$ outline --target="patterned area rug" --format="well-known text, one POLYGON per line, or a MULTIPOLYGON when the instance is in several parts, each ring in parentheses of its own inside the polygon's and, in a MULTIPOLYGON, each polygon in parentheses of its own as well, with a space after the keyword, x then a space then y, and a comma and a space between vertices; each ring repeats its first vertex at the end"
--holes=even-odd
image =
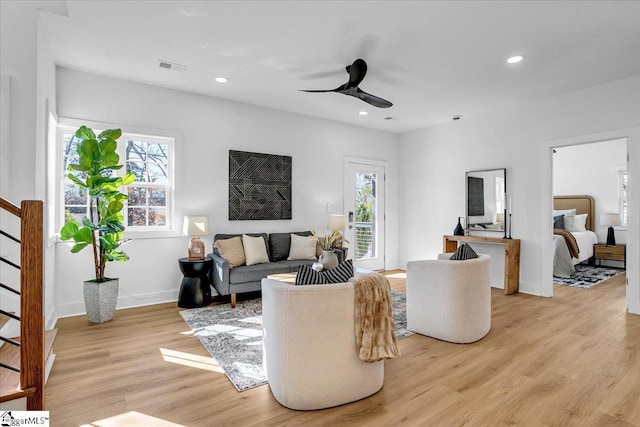
MULTIPOLYGON (((180 311, 182 317, 225 373, 239 392, 267 383, 262 366, 262 331, 261 298, 251 300, 239 301, 233 310, 229 304, 219 305, 180 311)), ((401 339, 414 334, 406 329, 406 296, 404 292, 392 290, 392 308, 397 338, 401 339)))
POLYGON ((553 276, 553 283, 555 284, 583 288, 590 288, 612 277, 625 272, 625 270, 617 268, 598 267, 580 264, 575 265, 576 271, 568 278, 564 278, 553 276))

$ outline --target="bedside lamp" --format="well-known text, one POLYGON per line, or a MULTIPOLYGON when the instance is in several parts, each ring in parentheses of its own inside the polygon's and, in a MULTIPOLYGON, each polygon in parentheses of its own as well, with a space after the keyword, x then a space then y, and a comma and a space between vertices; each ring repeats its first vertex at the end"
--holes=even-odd
POLYGON ((600 219, 599 224, 602 226, 608 226, 608 231, 606 245, 611 246, 616 244, 615 239, 615 235, 613 226, 617 226, 621 225, 621 219, 619 213, 600 213, 600 219))
MULTIPOLYGON (((346 229, 346 224, 345 215, 335 214, 330 214, 329 216, 327 228, 333 232, 336 232, 340 233, 346 229)), ((338 248, 342 248, 342 244, 343 240, 342 235, 338 243, 338 248)))
POLYGON ((187 236, 194 236, 189 243, 188 248, 188 257, 191 259, 205 259, 205 254, 204 244, 199 236, 208 235, 209 233, 208 217, 204 216, 185 216, 183 224, 183 230, 182 235, 187 236))

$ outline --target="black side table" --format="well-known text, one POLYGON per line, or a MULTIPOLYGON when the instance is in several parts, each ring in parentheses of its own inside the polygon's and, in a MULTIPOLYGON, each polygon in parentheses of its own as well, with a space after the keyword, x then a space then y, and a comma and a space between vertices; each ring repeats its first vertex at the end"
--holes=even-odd
POLYGON ((211 290, 208 275, 213 266, 213 260, 207 257, 203 260, 198 260, 187 258, 179 258, 179 265, 184 277, 181 283, 178 302, 178 306, 184 308, 193 308, 207 306, 212 302, 211 290))

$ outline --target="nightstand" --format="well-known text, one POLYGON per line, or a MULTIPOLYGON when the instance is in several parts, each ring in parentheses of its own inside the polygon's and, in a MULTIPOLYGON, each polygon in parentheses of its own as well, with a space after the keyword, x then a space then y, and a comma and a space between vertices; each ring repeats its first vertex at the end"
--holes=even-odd
POLYGON ((594 246, 594 259, 600 260, 599 265, 601 265, 601 260, 610 260, 623 262, 624 268, 626 271, 626 244, 607 245, 604 243, 595 243, 594 246))
POLYGON ((179 258, 179 265, 184 276, 181 283, 178 302, 178 307, 189 308, 193 308, 207 306, 212 302, 210 283, 208 275, 213 266, 213 260, 208 257, 202 260, 198 260, 187 258, 179 258))

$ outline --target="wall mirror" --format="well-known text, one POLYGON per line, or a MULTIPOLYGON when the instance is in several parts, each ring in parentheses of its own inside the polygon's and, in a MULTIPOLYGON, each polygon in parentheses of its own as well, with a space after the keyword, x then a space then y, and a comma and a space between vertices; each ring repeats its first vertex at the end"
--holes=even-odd
POLYGON ((479 170, 466 172, 466 228, 471 231, 489 231, 504 232, 507 212, 506 195, 506 168, 499 169, 479 170))

